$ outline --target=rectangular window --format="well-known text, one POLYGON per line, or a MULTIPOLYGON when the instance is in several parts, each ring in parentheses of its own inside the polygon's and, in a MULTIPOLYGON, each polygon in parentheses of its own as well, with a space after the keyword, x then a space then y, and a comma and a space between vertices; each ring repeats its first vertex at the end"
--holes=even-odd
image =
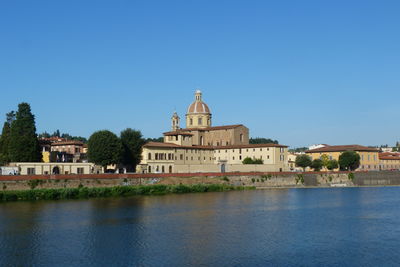
POLYGON ((84 174, 84 168, 80 167, 81 168, 77 168, 77 174, 84 174))
POLYGON ((30 175, 35 175, 35 168, 27 168, 27 174, 30 175))

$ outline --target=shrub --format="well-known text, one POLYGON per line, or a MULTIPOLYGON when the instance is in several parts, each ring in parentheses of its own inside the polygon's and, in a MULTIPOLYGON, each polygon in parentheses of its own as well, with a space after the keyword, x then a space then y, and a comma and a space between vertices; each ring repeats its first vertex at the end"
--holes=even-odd
POLYGON ((244 164, 262 164, 264 163, 262 159, 253 159, 249 157, 247 157, 241 162, 244 164))
POLYGON ((28 186, 32 189, 34 189, 39 185, 43 184, 44 182, 43 180, 33 179, 34 180, 29 180, 27 184, 28 184, 28 186))
POLYGON ((184 193, 207 192, 217 192, 235 190, 255 189, 255 187, 234 186, 223 184, 207 184, 185 185, 179 184, 181 185, 173 185, 125 186, 108 187, 98 188, 86 188, 88 187, 74 188, 48 189, 39 189, 19 191, 4 191, 0 192, 0 202, 22 200, 26 201, 41 200, 77 199, 90 198, 126 196, 143 195, 160 195, 170 193, 177 193, 179 194, 184 193))
POLYGON ((297 174, 296 177, 296 183, 297 185, 300 181, 301 184, 304 184, 304 178, 302 174, 297 174))
POLYGON ((352 181, 354 180, 354 173, 349 173, 348 175, 348 179, 352 181))

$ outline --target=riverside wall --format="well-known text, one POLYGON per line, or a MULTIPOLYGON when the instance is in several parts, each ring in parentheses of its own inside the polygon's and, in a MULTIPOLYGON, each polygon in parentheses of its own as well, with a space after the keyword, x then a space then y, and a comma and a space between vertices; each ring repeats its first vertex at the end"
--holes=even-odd
POLYGON ((146 185, 163 184, 167 185, 186 184, 229 184, 239 186, 255 186, 259 188, 289 188, 322 187, 339 186, 343 187, 348 186, 391 186, 400 185, 400 171, 382 171, 378 172, 356 172, 352 175, 348 172, 311 172, 299 173, 289 172, 267 173, 229 173, 167 174, 103 174, 81 175, 38 175, 30 176, 26 175, 14 176, 0 176, 0 190, 28 190, 34 188, 62 188, 91 187, 105 187, 135 185, 146 185))

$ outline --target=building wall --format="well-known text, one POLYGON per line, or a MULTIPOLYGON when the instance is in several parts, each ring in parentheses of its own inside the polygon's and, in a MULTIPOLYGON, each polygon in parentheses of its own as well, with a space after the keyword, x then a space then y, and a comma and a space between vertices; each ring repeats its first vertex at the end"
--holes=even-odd
POLYGON ((186 117, 186 128, 203 128, 210 127, 211 125, 211 114, 187 114, 186 117), (201 122, 200 124, 199 120, 200 118, 201 122))
POLYGON ((254 170, 254 168, 261 169, 258 171, 285 171, 289 170, 288 163, 288 153, 287 148, 283 147, 241 148, 243 149, 234 148, 226 149, 221 148, 213 150, 209 149, 183 148, 143 147, 142 158, 141 164, 138 167, 137 172, 144 173, 163 173, 202 172, 218 172, 222 171, 221 164, 225 165, 225 171, 240 171, 254 170), (241 163, 246 157, 255 158, 260 158, 264 160, 264 164, 257 166, 254 165, 248 166, 241 163), (234 168, 231 170, 227 170, 227 168, 234 168))
POLYGON ((204 140, 204 145, 218 146, 235 145, 244 145, 249 144, 249 132, 248 127, 240 126, 235 128, 229 129, 214 130, 201 132, 198 136, 203 136, 204 140))
POLYGON ((65 152, 69 154, 81 153, 83 149, 82 150, 83 146, 81 145, 54 145, 54 143, 51 147, 51 149, 52 153, 54 151, 61 152, 65 152))
MULTIPOLYGON (((358 170, 379 170, 379 157, 378 152, 372 152, 356 151, 360 156, 360 166, 358 170)), ((318 152, 316 153, 307 153, 307 155, 311 156, 313 160, 316 159, 320 159, 323 154, 327 155, 332 161, 332 159, 339 160, 339 156, 343 153, 341 152, 318 152)))
POLYGON ((385 160, 380 160, 380 169, 383 170, 390 170, 395 169, 400 170, 400 160, 396 159, 383 159, 385 160))
POLYGON ((10 166, 14 166, 18 167, 21 175, 35 174, 36 175, 44 175, 53 174, 54 168, 57 167, 59 168, 59 174, 78 174, 78 169, 81 168, 82 172, 81 174, 91 174, 94 167, 94 163, 34 163, 28 162, 26 163, 10 163, 10 166), (31 172, 33 168, 33 173, 31 172))
POLYGON ((176 172, 176 167, 180 165, 209 165, 214 163, 213 154, 212 150, 189 148, 149 148, 145 147, 143 148, 141 165, 146 165, 146 167, 139 167, 138 172, 165 173, 176 172))

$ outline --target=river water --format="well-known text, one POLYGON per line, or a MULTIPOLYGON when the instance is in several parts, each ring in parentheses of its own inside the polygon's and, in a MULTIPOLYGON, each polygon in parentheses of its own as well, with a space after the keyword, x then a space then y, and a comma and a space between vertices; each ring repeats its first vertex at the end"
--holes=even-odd
POLYGON ((207 193, 125 198, 66 201, 17 202, 0 204, 0 266, 378 266, 400 266, 400 187, 375 188, 293 189, 281 189, 218 193, 207 193))

